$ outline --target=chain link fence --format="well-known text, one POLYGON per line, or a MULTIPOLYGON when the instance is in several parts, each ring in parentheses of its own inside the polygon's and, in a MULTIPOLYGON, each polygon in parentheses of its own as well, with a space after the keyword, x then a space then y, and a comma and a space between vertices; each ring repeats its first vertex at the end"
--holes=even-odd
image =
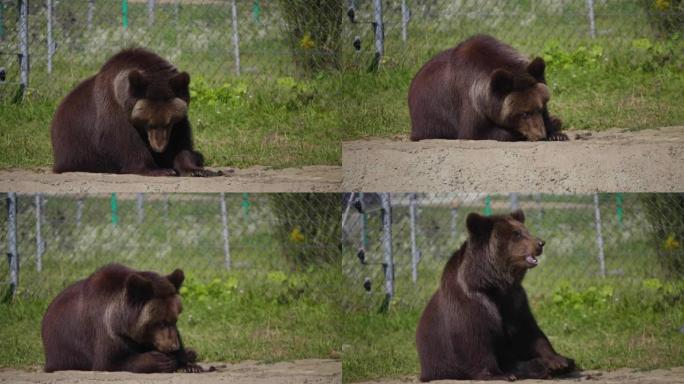
POLYGON ((532 234, 547 241, 539 265, 528 273, 523 283, 533 300, 553 297, 554 293, 564 289, 585 290, 610 285, 616 295, 659 285, 664 281, 684 282, 684 249, 681 243, 684 238, 684 195, 659 194, 531 195, 516 194, 500 195, 470 194, 379 194, 357 193, 346 195, 343 217, 343 271, 350 281, 352 298, 347 305, 362 303, 372 309, 389 300, 398 305, 421 308, 437 288, 443 268, 449 258, 467 238, 465 219, 471 211, 486 215, 505 213, 521 208, 526 214, 526 225, 532 234))
POLYGON ((684 27, 684 2, 645 0, 538 0, 520 1, 498 0, 324 0, 318 1, 200 0, 0 0, 0 100, 7 100, 23 90, 50 97, 60 97, 76 82, 94 73, 108 56, 127 46, 141 46, 154 50, 191 74, 196 80, 220 85, 238 77, 272 80, 296 75, 298 66, 316 68, 320 65, 345 70, 377 68, 381 64, 404 63, 417 66, 436 52, 477 33, 490 33, 531 54, 545 54, 547 59, 563 60, 565 50, 584 60, 642 60, 646 51, 656 51, 658 58, 668 61, 682 56, 681 52, 650 42, 660 36, 674 33, 684 27))
POLYGON ((340 213, 339 194, 151 194, 67 195, 38 194, 30 195, 9 193, 0 195, 3 215, 0 219, 0 244, 7 252, 7 261, 0 263, 0 296, 7 299, 13 295, 21 299, 44 299, 52 297, 67 285, 86 276, 106 263, 117 262, 139 269, 168 273, 176 268, 183 268, 187 277, 196 282, 204 283, 231 273, 237 273, 249 279, 259 279, 271 273, 284 273, 318 263, 339 265, 339 221, 340 213))

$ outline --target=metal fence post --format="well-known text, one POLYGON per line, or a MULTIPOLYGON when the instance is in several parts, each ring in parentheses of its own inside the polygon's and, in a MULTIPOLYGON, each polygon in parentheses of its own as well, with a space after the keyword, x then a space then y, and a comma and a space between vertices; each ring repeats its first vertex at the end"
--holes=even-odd
POLYGON ((93 19, 95 4, 95 0, 88 0, 87 19, 87 29, 91 31, 93 24, 93 19))
POLYGON ((7 196, 8 208, 8 258, 10 273, 10 297, 13 298, 18 287, 19 269, 19 256, 17 252, 17 198, 16 193, 9 192, 7 196))
POLYGON ((590 37, 595 39, 596 35, 595 19, 594 6, 594 1, 592 0, 586 0, 588 11, 588 15, 590 27, 590 37))
POLYGON ((402 40, 405 45, 407 41, 407 29, 410 18, 410 11, 408 5, 407 6, 406 0, 402 0, 401 4, 402 18, 402 40))
POLYGON ((362 212, 361 233, 361 244, 364 254, 368 249, 368 244, 369 242, 367 229, 368 227, 368 215, 365 210, 364 193, 360 191, 359 195, 359 199, 362 212))
POLYGON ((76 209, 76 223, 77 227, 80 227, 82 220, 83 211, 84 207, 84 199, 83 197, 79 197, 76 204, 77 204, 76 209))
POLYGON ((235 69, 237 76, 240 76, 241 69, 240 68, 240 60, 239 41, 238 26, 236 0, 231 0, 232 27, 232 41, 234 49, 235 69))
POLYGON ((389 193, 380 193, 382 209, 383 237, 382 239, 383 243, 384 257, 385 280, 386 302, 388 305, 394 295, 394 267, 392 245, 392 217, 390 195, 389 193))
POLYGON ((455 241, 456 240, 458 233, 457 234, 458 214, 458 209, 459 208, 454 205, 452 205, 451 212, 451 227, 452 237, 455 241))
POLYGON ((224 253, 224 265, 226 269, 231 270, 231 262, 229 242, 229 231, 227 217, 227 212, 225 200, 225 195, 222 191, 220 194, 220 205, 222 225, 222 230, 224 253))
POLYGON ((511 211, 513 211, 517 210, 519 206, 518 199, 518 193, 510 193, 510 207, 511 211))
POLYGON ((54 53, 54 45, 52 33, 53 25, 53 14, 54 8, 52 0, 46 0, 47 26, 47 73, 50 74, 52 73, 52 60, 54 53))
POLYGON ((144 194, 142 193, 137 193, 136 196, 136 206, 137 210, 138 222, 140 224, 144 222, 144 194))
POLYGON ((165 222, 169 221, 168 220, 169 206, 169 196, 168 194, 164 194, 163 203, 163 214, 165 222))
POLYGON ((602 277, 606 276, 605 266, 604 249, 604 241, 602 236, 601 223, 601 219, 599 201, 599 197, 598 193, 594 193, 594 198, 595 222, 597 244, 598 244, 599 251, 600 273, 602 277))
POLYGON ((148 26, 150 27, 154 26, 155 20, 155 0, 147 0, 148 21, 148 26))
POLYGON ((42 236, 43 209, 43 196, 40 192, 35 195, 35 204, 36 226, 36 271, 41 273, 42 269, 42 257, 45 251, 45 242, 42 236))
POLYGON ((415 284, 417 281, 418 275, 417 270, 418 264, 420 260, 421 255, 418 249, 416 241, 417 211, 417 198, 416 193, 411 193, 409 197, 410 228, 411 233, 410 237, 411 243, 412 265, 412 279, 415 284))
POLYGON ((374 16, 375 38, 376 56, 378 61, 384 54, 384 30, 383 19, 382 4, 382 0, 373 0, 374 6, 374 16))
POLYGON ((19 56, 20 62, 20 91, 19 95, 23 98, 28 87, 29 79, 29 39, 28 32, 29 34, 28 17, 28 0, 20 0, 19 34, 20 44, 20 52, 19 56))

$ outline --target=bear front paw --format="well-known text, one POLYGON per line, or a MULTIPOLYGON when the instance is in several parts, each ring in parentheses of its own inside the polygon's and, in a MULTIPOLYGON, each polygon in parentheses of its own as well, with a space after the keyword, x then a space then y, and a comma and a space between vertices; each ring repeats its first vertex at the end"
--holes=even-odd
POLYGON ((154 361, 155 368, 153 372, 169 373, 173 373, 178 369, 178 365, 176 359, 158 351, 149 352, 149 357, 153 359, 154 361))
POLYGON ((551 134, 547 137, 548 142, 549 141, 566 141, 568 140, 568 136, 565 134, 560 132, 556 132, 551 134))
POLYGON ((566 358, 560 355, 555 355, 553 356, 544 358, 544 362, 551 371, 555 373, 571 371, 574 367, 574 360, 566 358))

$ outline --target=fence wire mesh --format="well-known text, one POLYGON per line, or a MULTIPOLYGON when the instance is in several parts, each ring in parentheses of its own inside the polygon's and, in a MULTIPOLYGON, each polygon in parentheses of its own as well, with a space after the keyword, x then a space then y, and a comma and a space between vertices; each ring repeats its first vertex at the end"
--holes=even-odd
POLYGON ((83 278, 107 263, 116 262, 138 269, 168 273, 176 268, 182 268, 190 279, 201 284, 234 272, 252 279, 275 272, 283 273, 318 263, 339 263, 340 203, 337 194, 209 194, 203 195, 169 194, 54 195, 50 194, 20 195, 0 194, 4 207, 0 227, 0 243, 7 252, 6 262, 0 263, 0 294, 6 298, 14 291, 17 298, 34 299, 50 298, 70 283, 83 278))
POLYGON ((154 50, 194 76, 212 84, 221 84, 242 75, 250 78, 271 80, 294 75, 299 70, 323 67, 340 68, 344 70, 373 68, 383 63, 405 63, 417 66, 435 52, 476 33, 491 33, 530 54, 545 54, 547 59, 563 60, 563 51, 580 47, 575 56, 591 61, 611 59, 632 61, 641 66, 645 50, 659 51, 657 57, 665 61, 681 56, 681 52, 655 45, 650 40, 663 34, 676 33, 684 24, 684 1, 620 0, 538 0, 520 1, 498 0, 323 0, 319 1, 203 0, 0 0, 0 66, 5 78, 0 87, 0 99, 12 98, 18 86, 26 82, 21 69, 29 76, 28 92, 58 98, 76 82, 94 73, 108 56, 127 46, 142 46, 154 50))
POLYGON ((547 299, 564 290, 593 290, 608 284, 617 296, 626 292, 644 294, 649 287, 659 286, 660 282, 672 280, 682 282, 684 277, 684 249, 681 244, 684 234, 684 194, 523 195, 447 194, 378 194, 358 193, 346 195, 343 217, 343 271, 350 282, 350 296, 357 298, 346 303, 351 306, 364 302, 370 308, 375 308, 390 297, 395 306, 422 307, 437 288, 443 268, 449 258, 467 238, 465 219, 469 213, 492 214, 508 213, 515 209, 522 209, 526 217, 525 224, 532 234, 546 240, 546 245, 538 267, 528 272, 523 284, 532 300, 547 299))

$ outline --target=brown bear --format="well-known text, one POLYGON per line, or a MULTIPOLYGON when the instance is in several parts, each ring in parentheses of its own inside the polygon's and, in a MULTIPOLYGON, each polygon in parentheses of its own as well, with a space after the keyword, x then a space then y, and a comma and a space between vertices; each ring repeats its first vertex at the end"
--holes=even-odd
POLYGON ((178 291, 184 279, 184 273, 179 268, 166 277, 153 272, 133 270, 119 264, 111 264, 101 268, 84 280, 79 281, 68 287, 56 297, 48 307, 42 322, 42 337, 45 354, 45 371, 50 372, 62 370, 125 371, 141 373, 174 372, 179 369, 189 372, 201 372, 202 368, 195 363, 197 356, 193 350, 184 348, 176 324, 182 305, 178 291))
POLYGON ((454 48, 441 52, 424 64, 411 82, 408 99, 412 128, 410 138, 415 141, 425 139, 453 139, 515 141, 568 140, 567 136, 560 132, 561 122, 558 118, 550 117, 547 108, 551 93, 545 83, 545 61, 538 57, 530 61, 510 46, 488 35, 477 35, 464 41, 454 48))
POLYGON ((198 152, 194 151, 190 125, 187 115, 190 100, 189 87, 190 77, 156 54, 143 49, 126 49, 111 57, 96 75, 85 80, 66 96, 57 109, 51 125, 51 136, 54 159, 53 171, 57 173, 78 171, 83 172, 130 173, 153 176, 213 176, 221 174, 203 168, 203 156, 198 152))
POLYGON ((424 382, 442 379, 487 380, 491 379, 514 380, 518 378, 548 378, 551 374, 563 373, 574 369, 574 361, 556 353, 545 335, 538 326, 532 314, 521 282, 528 269, 536 267, 545 242, 530 234, 524 225, 524 215, 522 211, 516 211, 509 215, 485 217, 471 212, 466 221, 468 237, 464 244, 451 256, 444 269, 438 290, 432 297, 424 311, 417 328, 416 341, 421 368, 420 380, 424 382))

